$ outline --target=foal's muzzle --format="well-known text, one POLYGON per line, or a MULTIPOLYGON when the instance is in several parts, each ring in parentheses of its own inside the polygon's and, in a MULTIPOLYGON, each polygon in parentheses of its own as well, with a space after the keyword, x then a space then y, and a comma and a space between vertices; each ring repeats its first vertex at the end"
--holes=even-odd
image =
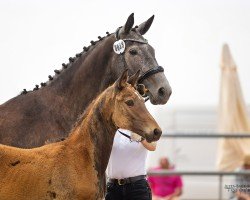
POLYGON ((149 142, 158 141, 160 138, 162 134, 162 131, 160 129, 156 128, 155 128, 151 134, 145 135, 145 137, 148 143, 149 142))

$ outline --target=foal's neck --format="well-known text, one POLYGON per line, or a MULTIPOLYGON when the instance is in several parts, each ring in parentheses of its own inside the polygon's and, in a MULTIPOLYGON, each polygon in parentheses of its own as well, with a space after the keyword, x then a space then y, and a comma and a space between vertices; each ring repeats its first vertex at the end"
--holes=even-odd
POLYGON ((69 139, 74 142, 70 145, 78 148, 76 149, 82 151, 83 149, 89 151, 94 152, 93 160, 98 179, 102 179, 105 174, 105 171, 107 167, 112 148, 114 136, 117 128, 113 123, 112 118, 113 109, 114 103, 114 96, 111 88, 108 88, 105 92, 98 97, 98 99, 93 102, 89 107, 86 112, 82 117, 83 117, 82 121, 79 121, 79 123, 74 130, 69 139), (90 138, 92 145, 86 144, 86 138, 90 138), (93 147, 95 149, 88 149, 89 147, 91 148, 93 147))

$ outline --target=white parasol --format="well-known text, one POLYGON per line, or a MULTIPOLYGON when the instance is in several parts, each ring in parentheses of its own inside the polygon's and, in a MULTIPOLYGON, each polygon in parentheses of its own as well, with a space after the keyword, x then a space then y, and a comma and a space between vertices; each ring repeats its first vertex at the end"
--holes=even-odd
MULTIPOLYGON (((220 92, 219 113, 218 128, 220 133, 249 134, 250 132, 250 122, 247 115, 247 111, 241 88, 236 65, 231 55, 229 48, 227 44, 225 44, 222 51, 221 66, 221 83, 220 92)), ((250 139, 243 138, 241 139, 222 139, 219 141, 217 167, 218 165, 219 170, 230 171, 234 170, 242 165, 243 161, 244 155, 250 153, 250 139)))

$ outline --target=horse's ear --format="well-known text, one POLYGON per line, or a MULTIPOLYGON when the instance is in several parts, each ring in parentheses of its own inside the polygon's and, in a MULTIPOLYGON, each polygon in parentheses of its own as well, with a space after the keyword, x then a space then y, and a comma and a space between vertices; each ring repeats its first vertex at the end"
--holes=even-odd
POLYGON ((127 20, 124 26, 123 27, 121 32, 123 32, 127 34, 128 32, 129 34, 129 32, 133 26, 134 22, 134 13, 130 14, 130 15, 127 20))
POLYGON ((118 79, 116 82, 116 87, 118 90, 122 90, 125 86, 126 88, 126 86, 128 79, 128 69, 126 69, 118 79))
POLYGON ((140 95, 144 96, 146 94, 147 90, 143 84, 138 84, 136 88, 140 95))
POLYGON ((151 17, 146 21, 139 25, 138 29, 137 29, 141 35, 144 35, 149 29, 154 19, 154 15, 151 17))
POLYGON ((139 69, 136 73, 129 77, 128 81, 129 85, 130 83, 134 88, 135 86, 136 85, 139 78, 139 77, 141 70, 139 69))

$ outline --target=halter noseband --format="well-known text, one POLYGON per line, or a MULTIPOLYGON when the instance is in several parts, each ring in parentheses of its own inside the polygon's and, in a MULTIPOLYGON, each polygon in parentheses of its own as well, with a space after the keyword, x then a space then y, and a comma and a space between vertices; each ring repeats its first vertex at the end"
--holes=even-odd
POLYGON ((141 75, 138 80, 138 83, 141 83, 146 79, 154 74, 161 72, 164 72, 164 68, 161 66, 157 66, 155 67, 154 67, 148 70, 141 75))
MULTIPOLYGON (((164 68, 161 66, 156 66, 152 68, 151 68, 145 72, 141 75, 140 76, 138 80, 138 83, 142 83, 144 80, 153 75, 157 73, 164 72, 164 68)), ((147 40, 141 40, 133 39, 127 38, 129 39, 122 39, 123 42, 124 40, 124 45, 126 41, 135 42, 143 44, 148 44, 147 40)), ((119 32, 121 28, 122 27, 118 27, 115 33, 116 42, 117 41, 121 40, 119 36, 119 32)), ((124 54, 122 53, 118 54, 120 55, 124 54)), ((144 101, 146 101, 150 98, 148 98, 144 101)), ((124 62, 126 62, 125 60, 124 58, 124 62)), ((125 45, 124 48, 125 50, 125 45)))

